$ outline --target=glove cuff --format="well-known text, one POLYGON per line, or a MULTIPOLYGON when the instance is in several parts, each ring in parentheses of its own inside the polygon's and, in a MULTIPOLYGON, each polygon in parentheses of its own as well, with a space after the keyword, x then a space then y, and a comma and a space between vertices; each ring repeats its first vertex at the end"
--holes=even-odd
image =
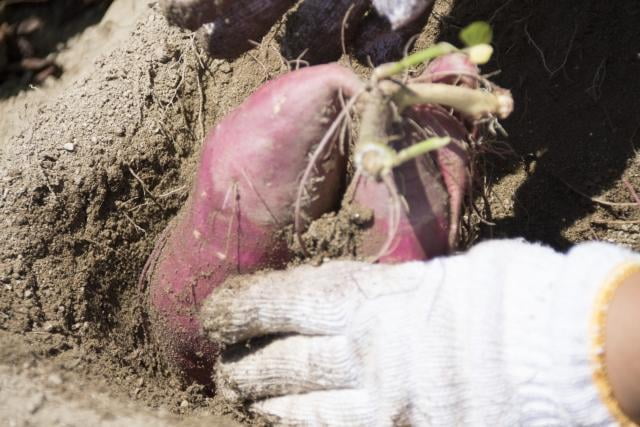
POLYGON ((593 364, 593 380, 600 396, 605 405, 614 418, 622 425, 635 425, 624 413, 614 395, 612 386, 609 380, 605 358, 606 328, 609 308, 617 291, 620 287, 630 276, 640 272, 640 262, 636 261, 634 262, 627 262, 619 266, 614 273, 599 291, 591 319, 591 360, 593 364))
POLYGON ((552 372, 554 385, 560 402, 578 425, 603 425, 619 423, 623 425, 633 425, 623 413, 613 395, 612 388, 608 380, 604 358, 604 349, 607 313, 607 309, 619 285, 632 273, 640 270, 640 257, 628 250, 603 243, 588 243, 577 246, 568 253, 553 300, 553 319, 552 342, 556 347, 552 372))

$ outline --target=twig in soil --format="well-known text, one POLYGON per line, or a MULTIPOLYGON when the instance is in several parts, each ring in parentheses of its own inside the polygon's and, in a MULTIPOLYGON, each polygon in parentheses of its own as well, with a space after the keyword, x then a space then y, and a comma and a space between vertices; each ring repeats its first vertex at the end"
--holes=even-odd
POLYGON ((309 49, 305 48, 298 56, 298 57, 292 60, 286 60, 288 70, 290 71, 299 69, 301 64, 306 67, 310 66, 310 63, 302 58, 305 56, 309 49), (295 69, 291 69, 291 65, 293 62, 295 65, 295 69))
POLYGON ((177 83, 172 95, 169 101, 164 109, 165 118, 168 107, 172 106, 176 99, 179 92, 183 85, 185 80, 186 68, 186 59, 184 58, 184 54, 181 54, 176 62, 181 63, 181 72, 178 83, 177 83))
MULTIPOLYGON (((342 20, 341 29, 341 43, 342 55, 345 56, 347 55, 346 43, 345 34, 346 29, 348 26, 347 22, 351 13, 355 6, 355 2, 349 6, 342 20)), ((347 56, 349 67, 353 70, 353 65, 351 61, 351 57, 347 56)))
POLYGON ((265 64, 258 59, 253 53, 249 52, 247 54, 258 64, 261 66, 264 72, 263 82, 269 80, 270 78, 270 73, 268 69, 265 64))
POLYGON ((577 194, 586 198, 592 201, 592 202, 606 206, 619 207, 635 207, 639 204, 635 202, 632 203, 628 202, 611 202, 603 199, 597 198, 592 197, 577 189, 571 185, 563 179, 558 176, 554 174, 553 176, 565 185, 571 190, 577 194))
POLYGON ((591 86, 584 91, 596 102, 600 99, 601 95, 601 88, 603 84, 606 77, 606 64, 607 58, 603 58, 596 70, 591 86))
POLYGON ((164 136, 166 138, 171 142, 174 149, 179 156, 181 156, 184 154, 184 150, 182 148, 177 142, 175 138, 169 134, 162 121, 158 121, 156 122, 157 128, 164 136))
POLYGON ((133 170, 129 165, 128 167, 129 171, 136 180, 140 183, 143 190, 143 193, 149 195, 149 196, 154 203, 163 210, 164 210, 164 206, 161 205, 155 196, 148 188, 144 182, 133 170))
POLYGON ((282 66, 288 71, 292 71, 292 69, 288 60, 282 55, 278 49, 271 44, 268 45, 269 50, 275 53, 277 57, 280 61, 282 66))
MULTIPOLYGON (((487 219, 485 219, 483 215, 480 211, 476 203, 471 200, 470 204, 474 212, 477 216, 480 222, 488 226, 492 227, 497 225, 497 224, 487 219)), ((481 191, 481 196, 483 200, 483 208, 489 212, 490 212, 490 209, 488 210, 485 208, 490 206, 489 200, 485 191, 481 191)))
POLYGON ((544 69, 549 73, 549 77, 552 77, 558 72, 565 68, 569 55, 572 49, 575 38, 577 34, 578 26, 576 22, 574 26, 574 31, 572 35, 568 46, 565 54, 562 61, 558 67, 553 70, 550 69, 546 61, 544 53, 540 47, 536 44, 528 30, 528 24, 525 24, 524 28, 524 32, 529 42, 534 48, 538 53, 541 59, 544 69))
POLYGON ((200 140, 204 139, 205 135, 204 116, 204 92, 202 86, 199 69, 196 73, 196 78, 199 94, 199 105, 198 120, 200 131, 200 140))
POLYGON ((168 197, 173 194, 177 193, 187 188, 185 185, 179 187, 162 194, 157 197, 160 198, 164 198, 168 197))
POLYGON ((627 179, 623 177, 621 180, 623 183, 627 188, 631 194, 636 203, 637 206, 640 207, 640 198, 637 193, 633 187, 627 179))
POLYGON ((200 55, 200 50, 199 50, 195 41, 195 32, 191 37, 191 43, 197 62, 201 69, 206 70, 207 67, 204 64, 200 55))
POLYGON ((616 225, 635 224, 640 224, 640 220, 608 220, 594 219, 590 221, 590 222, 594 224, 609 225, 616 225))
POLYGON ((491 24, 493 21, 501 11, 507 7, 512 1, 513 0, 506 0, 501 6, 497 8, 488 20, 487 22, 491 24))
POLYGON ((590 231, 592 236, 595 241, 600 240, 597 234, 591 225, 592 225, 591 222, 588 226, 589 230, 590 231))
POLYGON ((196 79, 199 95, 199 102, 198 121, 200 129, 200 139, 204 139, 205 135, 204 118, 204 92, 202 86, 201 77, 200 72, 207 70, 204 64, 201 60, 198 49, 195 42, 195 33, 191 38, 192 49, 197 60, 196 62, 198 66, 196 70, 196 79))
MULTIPOLYGON (((186 189, 188 187, 184 186, 181 186, 177 188, 169 191, 158 196, 159 199, 166 198, 172 195, 182 191, 186 189)), ((127 211, 132 213, 136 212, 141 208, 149 204, 149 202, 145 202, 128 209, 129 210, 127 211)), ((137 195, 136 197, 127 200, 127 201, 124 202, 127 203, 138 198, 137 195)))
POLYGON ((145 230, 137 224, 134 221, 126 212, 123 212, 123 214, 126 220, 133 226, 135 230, 142 234, 147 234, 146 230, 145 230))

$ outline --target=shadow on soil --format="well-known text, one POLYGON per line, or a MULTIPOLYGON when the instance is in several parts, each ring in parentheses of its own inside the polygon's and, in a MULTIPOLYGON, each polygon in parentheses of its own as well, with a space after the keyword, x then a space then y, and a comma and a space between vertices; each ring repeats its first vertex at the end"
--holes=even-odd
MULTIPOLYGON (((27 55, 31 58, 44 58, 56 51, 70 39, 88 27, 99 23, 113 0, 87 0, 80 2, 76 0, 41 0, 39 1, 21 1, 4 3, 0 1, 0 57, 0 100, 12 97, 29 87, 36 72, 23 70, 19 65, 21 60, 27 55), (26 23, 29 18, 36 18, 43 25, 37 30, 20 36, 16 34, 21 23, 26 23), (7 62, 6 67, 2 66, 3 62, 7 62)), ((65 70, 57 70, 53 75, 60 75, 65 70)))
POLYGON ((635 78, 640 74, 640 4, 637 0, 564 2, 547 0, 505 1, 459 0, 451 16, 443 18, 443 34, 445 39, 455 41, 460 28, 475 20, 489 20, 495 32, 494 44, 497 49, 494 62, 485 69, 502 71, 494 80, 502 86, 512 90, 516 101, 515 114, 503 124, 510 134, 509 142, 515 151, 514 157, 508 159, 490 158, 489 176, 495 182, 524 164, 529 167, 529 177, 518 189, 514 188, 514 216, 500 220, 492 227, 483 229, 483 237, 524 237, 529 240, 545 242, 557 248, 567 248, 571 243, 563 235, 564 229, 594 211, 594 203, 588 199, 610 188, 621 177, 640 142, 640 79, 635 78), (585 194, 580 195, 569 187, 585 194))

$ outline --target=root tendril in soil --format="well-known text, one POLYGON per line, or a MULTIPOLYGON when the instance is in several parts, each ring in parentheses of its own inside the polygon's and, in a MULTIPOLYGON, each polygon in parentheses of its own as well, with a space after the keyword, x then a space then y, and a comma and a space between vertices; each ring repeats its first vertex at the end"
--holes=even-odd
POLYGON ((302 237, 302 208, 303 196, 307 191, 306 186, 315 167, 320 157, 331 141, 341 123, 349 115, 349 111, 355 104, 360 97, 364 92, 364 90, 354 95, 347 103, 346 107, 341 110, 325 133, 312 155, 307 167, 302 176, 301 181, 298 187, 298 193, 295 204, 294 213, 294 227, 296 238, 300 246, 304 256, 310 256, 302 237))

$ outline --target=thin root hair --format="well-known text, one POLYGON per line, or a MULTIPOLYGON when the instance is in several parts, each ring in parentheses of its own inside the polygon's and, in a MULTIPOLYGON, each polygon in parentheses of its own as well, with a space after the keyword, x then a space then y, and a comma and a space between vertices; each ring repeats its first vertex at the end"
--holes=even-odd
POLYGON ((340 113, 336 117, 331 125, 327 130, 312 155, 304 172, 299 186, 295 203, 294 214, 294 225, 295 235, 304 256, 310 256, 302 237, 302 220, 301 222, 302 200, 303 195, 306 190, 306 186, 317 163, 320 157, 331 141, 333 136, 343 120, 349 115, 349 111, 355 104, 364 91, 364 89, 354 95, 346 104, 340 113))

